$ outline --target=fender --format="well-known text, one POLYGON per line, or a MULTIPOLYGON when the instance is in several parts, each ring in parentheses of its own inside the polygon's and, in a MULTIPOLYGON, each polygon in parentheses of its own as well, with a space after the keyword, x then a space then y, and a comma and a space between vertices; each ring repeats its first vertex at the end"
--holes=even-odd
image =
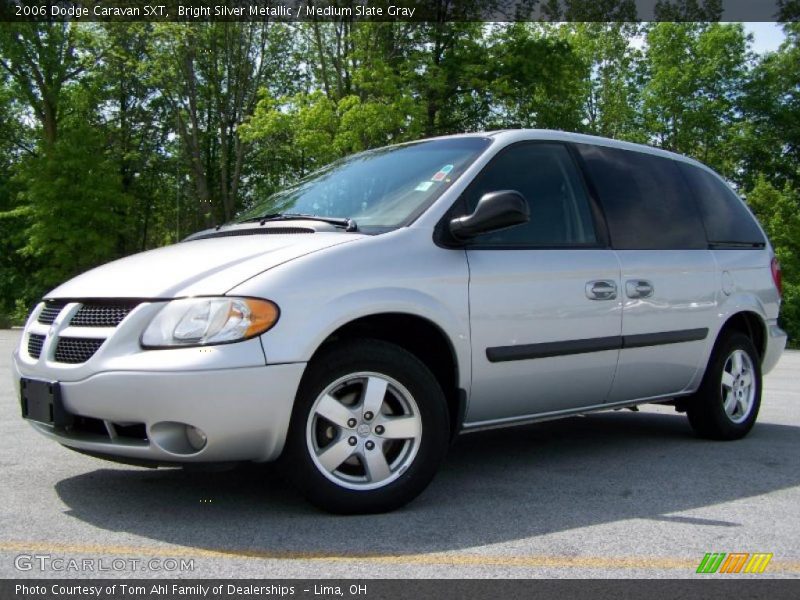
POLYGON ((357 244, 343 244, 293 260, 243 283, 229 292, 267 298, 277 303, 282 314, 275 327, 261 336, 268 364, 307 362, 326 339, 339 328, 356 319, 379 314, 399 313, 420 317, 439 327, 451 343, 457 363, 460 387, 469 391, 471 379, 471 359, 468 292, 468 267, 464 250, 438 248, 432 244, 430 230, 408 228, 362 240, 357 244))
POLYGON ((307 362, 327 338, 341 327, 360 318, 389 313, 399 313, 423 318, 440 328, 449 341, 455 354, 459 376, 459 387, 468 390, 471 379, 471 354, 468 321, 459 319, 435 298, 418 290, 399 288, 382 288, 353 292, 330 300, 301 325, 295 340, 303 340, 300 344, 296 344, 290 355, 279 352, 277 348, 286 348, 286 345, 265 334, 264 341, 268 362, 307 362))
POLYGON ((736 314, 746 312, 755 313, 763 322, 766 329, 768 320, 766 307, 757 295, 749 292, 738 291, 728 296, 720 293, 720 302, 716 320, 710 329, 706 347, 702 356, 702 360, 694 377, 687 387, 687 391, 695 391, 701 384, 710 357, 720 333, 727 322, 736 314))

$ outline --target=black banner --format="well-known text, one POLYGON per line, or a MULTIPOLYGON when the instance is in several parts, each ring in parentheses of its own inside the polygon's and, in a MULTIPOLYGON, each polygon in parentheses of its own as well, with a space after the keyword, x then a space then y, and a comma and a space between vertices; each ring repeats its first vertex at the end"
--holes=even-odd
POLYGON ((0 0, 0 21, 168 21, 191 22, 216 21, 330 21, 341 20, 364 21, 413 21, 422 22, 479 21, 495 22, 534 21, 611 22, 618 21, 757 21, 766 22, 799 20, 800 0, 607 0, 603 2, 596 0, 172 0, 0 0))
POLYGON ((254 600, 290 598, 324 600, 386 599, 413 600, 421 599, 452 600, 483 598, 510 600, 519 598, 532 599, 569 598, 573 600, 673 599, 740 600, 769 598, 773 600, 794 599, 800 595, 800 580, 767 580, 717 579, 704 581, 690 580, 208 580, 195 579, 165 580, 126 579, 122 580, 39 580, 0 580, 0 598, 7 600, 217 600, 254 600))

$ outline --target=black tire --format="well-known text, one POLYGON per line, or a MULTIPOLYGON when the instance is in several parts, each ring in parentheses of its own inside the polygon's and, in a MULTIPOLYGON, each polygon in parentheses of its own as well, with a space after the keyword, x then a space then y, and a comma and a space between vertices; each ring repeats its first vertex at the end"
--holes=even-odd
POLYGON ((705 438, 717 440, 734 440, 746 436, 755 424, 761 403, 762 379, 760 359, 757 351, 749 337, 737 332, 725 333, 718 341, 713 351, 700 388, 686 403, 686 410, 689 421, 696 434, 705 438), (751 363, 754 389, 754 397, 748 411, 744 411, 734 419, 725 411, 722 384, 723 372, 732 356, 737 351, 745 352, 751 363))
MULTIPOLYGON (((449 421, 445 397, 438 382, 429 369, 416 357, 399 346, 379 340, 361 339, 333 344, 320 352, 308 366, 300 385, 281 462, 289 479, 311 503, 324 510, 339 514, 359 514, 387 512, 403 506, 419 495, 433 479, 449 447, 449 421), (387 376, 404 386, 413 397, 421 422, 421 430, 415 455, 397 478, 376 489, 350 489, 331 480, 315 463, 307 437, 307 428, 314 403, 331 384, 351 374, 369 372, 387 376)), ((336 439, 353 433, 341 428, 336 439)))

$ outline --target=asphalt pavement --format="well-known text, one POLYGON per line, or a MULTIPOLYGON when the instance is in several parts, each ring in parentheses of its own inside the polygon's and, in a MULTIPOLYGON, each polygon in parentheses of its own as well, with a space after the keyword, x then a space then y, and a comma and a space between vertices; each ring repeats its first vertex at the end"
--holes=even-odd
POLYGON ((707 552, 763 552, 775 555, 764 574, 744 576, 800 578, 800 352, 786 352, 777 368, 767 376, 759 423, 744 441, 714 442, 694 438, 685 417, 667 407, 647 406, 639 412, 619 411, 463 436, 454 445, 442 470, 426 492, 406 508, 383 516, 334 517, 311 508, 270 466, 251 466, 225 471, 152 470, 117 465, 71 452, 37 434, 20 417, 9 368, 10 354, 21 332, 4 330, 0 332, 0 577, 270 577, 348 578, 397 577, 646 577, 697 578, 696 567, 707 552))

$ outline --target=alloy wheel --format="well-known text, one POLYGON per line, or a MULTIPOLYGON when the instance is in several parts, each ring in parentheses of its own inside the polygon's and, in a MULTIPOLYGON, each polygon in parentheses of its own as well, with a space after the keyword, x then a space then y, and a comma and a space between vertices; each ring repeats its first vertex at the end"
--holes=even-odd
POLYGON ((386 375, 370 372, 360 372, 341 377, 329 385, 316 399, 309 414, 306 429, 306 442, 314 464, 323 475, 338 485, 352 490, 371 490, 387 485, 401 476, 413 462, 419 448, 422 432, 422 422, 417 404, 410 392, 400 383, 386 375))
POLYGON ((756 390, 755 369, 751 358, 746 352, 740 349, 736 349, 728 357, 723 368, 721 380, 721 392, 724 409, 727 416, 733 423, 740 423, 746 420, 752 409, 755 399, 756 390))

